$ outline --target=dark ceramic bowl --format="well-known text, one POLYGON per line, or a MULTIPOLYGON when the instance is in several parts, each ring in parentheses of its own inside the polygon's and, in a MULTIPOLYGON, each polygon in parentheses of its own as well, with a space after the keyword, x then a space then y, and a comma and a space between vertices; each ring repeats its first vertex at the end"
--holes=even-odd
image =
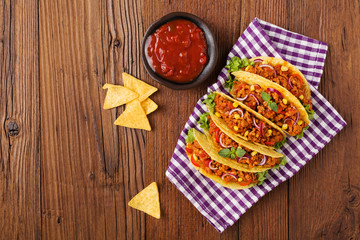
POLYGON ((207 24, 202 20, 196 16, 188 13, 182 12, 173 12, 161 18, 150 25, 145 34, 143 40, 141 49, 142 51, 141 55, 144 67, 151 77, 156 81, 170 88, 179 90, 192 88, 198 85, 206 80, 214 70, 217 63, 218 55, 217 46, 214 35, 207 24), (155 72, 151 67, 148 62, 146 58, 145 51, 145 44, 148 37, 159 28, 166 23, 176 19, 185 19, 190 21, 196 24, 204 33, 206 39, 207 45, 207 55, 208 57, 206 65, 203 70, 196 79, 190 82, 184 83, 179 83, 173 82, 162 77, 155 72))

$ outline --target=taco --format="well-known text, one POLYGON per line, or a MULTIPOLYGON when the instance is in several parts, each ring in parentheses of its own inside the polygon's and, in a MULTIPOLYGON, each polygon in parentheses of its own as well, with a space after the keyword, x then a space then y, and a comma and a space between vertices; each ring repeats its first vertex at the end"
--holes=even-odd
POLYGON ((285 165, 286 161, 285 156, 275 151, 275 150, 260 146, 240 138, 233 133, 229 127, 220 123, 220 119, 214 115, 211 118, 209 113, 205 113, 200 116, 199 123, 204 130, 205 135, 208 137, 211 146, 216 149, 219 155, 228 159, 233 162, 237 163, 241 169, 241 170, 249 172, 260 172, 265 171, 274 167, 276 168, 280 165, 285 165))
POLYGON ((220 92, 211 92, 203 102, 207 105, 211 117, 215 116, 219 118, 219 122, 222 126, 226 126, 232 131, 230 132, 241 138, 250 141, 258 145, 261 145, 270 148, 280 148, 286 141, 286 134, 282 131, 280 127, 270 121, 244 104, 220 92))
POLYGON ((186 140, 187 144, 185 150, 191 164, 203 175, 225 187, 233 189, 242 189, 249 188, 256 185, 260 185, 266 178, 264 177, 267 173, 267 171, 256 173, 241 171, 236 163, 234 163, 227 159, 218 155, 216 151, 211 145, 206 136, 194 129, 190 129, 186 140))
MULTIPOLYGON (((230 73, 235 72, 240 70, 256 74, 265 78, 281 86, 286 89, 294 95, 301 103, 304 107, 308 115, 310 120, 313 118, 314 113, 311 98, 311 93, 310 86, 308 82, 302 73, 293 65, 286 61, 282 59, 263 56, 252 58, 250 60, 245 58, 241 59, 237 57, 232 58, 229 63, 226 67, 230 73)), ((227 82, 227 86, 231 89, 231 87, 234 79, 230 78, 227 82)))

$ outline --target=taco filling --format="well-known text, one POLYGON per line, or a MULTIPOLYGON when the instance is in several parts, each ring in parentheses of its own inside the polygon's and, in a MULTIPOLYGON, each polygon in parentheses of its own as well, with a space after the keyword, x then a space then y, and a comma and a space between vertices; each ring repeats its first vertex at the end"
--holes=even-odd
POLYGON ((247 164, 250 168, 257 166, 267 168, 271 168, 275 166, 280 164, 281 158, 275 158, 261 154, 256 151, 254 151, 241 145, 229 137, 215 125, 210 116, 208 116, 209 124, 209 128, 208 130, 217 149, 221 149, 218 154, 224 157, 229 157, 241 164, 247 164), (233 150, 234 154, 231 153, 231 150, 233 150))
POLYGON ((295 105, 284 98, 280 92, 275 89, 271 88, 263 89, 257 84, 253 85, 238 81, 234 81, 232 89, 230 93, 233 97, 242 102, 246 105, 274 123, 293 136, 300 134, 307 125, 303 120, 299 119, 299 112, 295 105))
POLYGON ((188 142, 185 149, 190 158, 191 163, 195 166, 204 170, 211 175, 215 175, 219 177, 224 181, 228 183, 229 182, 237 182, 242 186, 246 186, 252 184, 257 184, 259 181, 259 173, 253 173, 240 171, 229 167, 213 160, 211 158, 202 148, 199 143, 195 140, 192 142, 188 142))
POLYGON ((279 145, 279 148, 284 143, 285 139, 284 135, 278 130, 272 127, 268 124, 263 121, 256 118, 253 114, 246 110, 239 107, 239 103, 230 100, 220 95, 212 92, 204 102, 211 105, 210 108, 213 106, 214 110, 216 116, 224 120, 228 126, 230 128, 236 133, 252 142, 258 143, 269 146, 279 145))

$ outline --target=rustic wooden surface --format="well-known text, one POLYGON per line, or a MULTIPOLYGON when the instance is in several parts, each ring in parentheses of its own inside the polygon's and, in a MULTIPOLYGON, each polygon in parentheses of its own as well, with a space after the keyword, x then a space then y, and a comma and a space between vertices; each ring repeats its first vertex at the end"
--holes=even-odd
POLYGON ((360 84, 358 71, 360 6, 358 1, 197 1, 77 0, 0 0, 0 7, 0 208, 0 239, 239 239, 360 239, 360 153, 359 149, 360 121, 360 84), (222 234, 218 233, 193 206, 165 177, 165 172, 180 132, 198 98, 206 92, 206 86, 214 82, 217 74, 225 62, 226 55, 237 38, 255 16, 293 31, 327 42, 329 49, 320 91, 347 121, 348 126, 295 176, 264 197, 236 223, 222 234), (195 89, 180 91, 171 90, 153 81, 144 70, 140 57, 140 47, 143 35, 150 23, 172 11, 186 11, 197 15, 209 23, 217 38, 220 55, 218 67, 208 81, 195 89), (116 127, 112 123, 124 108, 102 111, 105 92, 100 87, 105 83, 122 84, 120 75, 125 70, 160 89, 152 98, 161 107, 148 117, 154 130, 150 132, 116 127), (162 218, 157 220, 127 206, 129 200, 153 180, 159 184, 162 218))

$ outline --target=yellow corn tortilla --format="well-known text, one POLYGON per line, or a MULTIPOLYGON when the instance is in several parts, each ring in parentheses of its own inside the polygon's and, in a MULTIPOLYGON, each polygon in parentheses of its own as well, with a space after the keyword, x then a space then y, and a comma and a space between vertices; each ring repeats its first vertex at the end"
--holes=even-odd
POLYGON ((124 112, 118 117, 114 123, 116 125, 118 125, 131 128, 143 129, 149 131, 151 131, 151 127, 149 123, 148 119, 143 108, 142 108, 139 100, 137 99, 136 99, 126 104, 126 108, 124 112))
POLYGON ((304 85, 305 83, 306 94, 305 98, 310 99, 311 97, 311 91, 310 86, 308 82, 304 76, 295 66, 284 60, 279 58, 269 57, 265 56, 261 56, 259 57, 255 57, 250 59, 250 60, 261 59, 263 60, 262 64, 268 64, 274 67, 277 65, 281 65, 287 67, 293 74, 297 74, 301 76, 303 80, 304 85))
POLYGON ((139 101, 141 102, 148 98, 151 95, 158 90, 158 89, 124 72, 123 71, 122 76, 124 84, 125 87, 139 94, 139 101))
POLYGON ((160 219, 161 211, 160 213, 160 208, 159 195, 158 188, 156 182, 153 182, 131 199, 128 204, 131 207, 137 209, 146 213, 158 219, 160 219))
MULTIPOLYGON (((286 135, 284 131, 278 126, 269 120, 247 106, 241 102, 232 98, 221 92, 215 92, 215 93, 220 95, 225 98, 233 102, 237 102, 241 108, 251 113, 252 114, 258 119, 265 122, 266 123, 273 128, 281 132, 284 137, 284 139, 286 139, 286 135)), ((240 138, 245 140, 249 140, 244 136, 238 133, 234 133, 231 129, 231 132, 240 138)), ((261 146, 264 148, 274 149, 274 147, 267 146, 259 143, 252 143, 259 146, 261 146)), ((221 119, 219 119, 219 124, 228 126, 227 125, 225 121, 221 119)), ((213 120, 215 116, 216 117, 210 110, 208 106, 207 106, 211 117, 213 120)))
POLYGON ((144 110, 146 114, 147 115, 155 111, 158 107, 158 105, 153 101, 149 98, 145 99, 142 103, 141 101, 141 105, 144 110))
MULTIPOLYGON (((304 107, 301 103, 293 94, 283 87, 263 77, 256 74, 243 71, 239 71, 235 72, 232 72, 236 79, 242 82, 244 82, 251 85, 253 84, 257 84, 264 90, 268 88, 272 88, 280 92, 285 100, 286 98, 288 102, 291 103, 295 106, 299 113, 299 119, 303 120, 308 126, 309 122, 309 118, 307 113, 304 107)), ((288 133, 290 135, 287 130, 284 132, 288 133)))
MULTIPOLYGON (((194 129, 194 135, 195 139, 200 145, 203 149, 211 158, 213 160, 220 163, 228 166, 235 169, 242 171, 243 170, 238 169, 238 166, 233 167, 234 163, 231 163, 231 165, 226 164, 226 163, 231 162, 225 158, 218 155, 216 151, 210 146, 207 137, 198 131, 194 129)), ((223 180, 218 176, 214 174, 211 174, 207 173, 204 169, 194 166, 191 162, 191 154, 186 153, 192 166, 197 170, 203 175, 208 178, 209 178, 215 182, 216 182, 225 187, 232 189, 244 189, 252 187, 256 184, 253 183, 246 186, 241 186, 240 184, 233 182, 227 182, 223 180)))
POLYGON ((103 87, 103 89, 108 89, 107 92, 104 102, 103 108, 106 109, 114 108, 127 103, 135 99, 140 96, 137 93, 130 90, 129 89, 122 86, 110 84, 106 83, 103 87))

